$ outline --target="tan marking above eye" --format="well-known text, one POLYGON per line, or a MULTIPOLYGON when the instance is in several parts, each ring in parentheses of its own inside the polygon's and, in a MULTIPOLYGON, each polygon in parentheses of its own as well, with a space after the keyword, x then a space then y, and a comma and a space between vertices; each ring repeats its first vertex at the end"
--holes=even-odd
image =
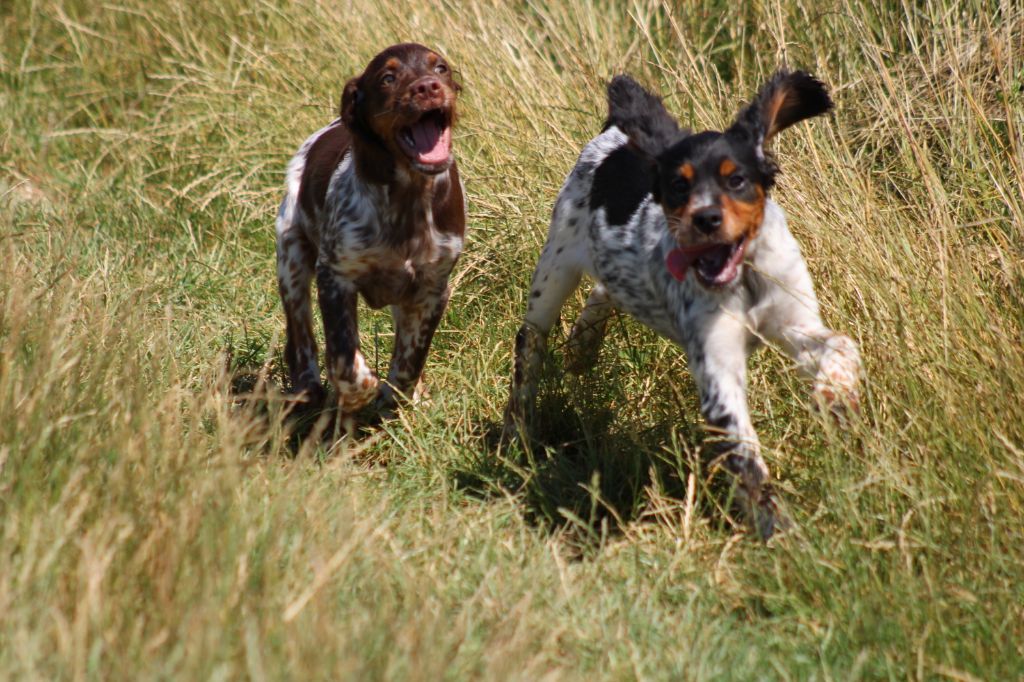
POLYGON ((719 172, 722 177, 727 177, 733 173, 737 170, 737 165, 731 159, 727 158, 720 163, 719 172))
POLYGON ((679 170, 679 175, 689 181, 693 180, 695 176, 695 171, 693 166, 689 163, 685 163, 679 170))
POLYGON ((384 68, 391 70, 397 70, 402 66, 402 62, 398 58, 392 57, 385 63, 384 68))

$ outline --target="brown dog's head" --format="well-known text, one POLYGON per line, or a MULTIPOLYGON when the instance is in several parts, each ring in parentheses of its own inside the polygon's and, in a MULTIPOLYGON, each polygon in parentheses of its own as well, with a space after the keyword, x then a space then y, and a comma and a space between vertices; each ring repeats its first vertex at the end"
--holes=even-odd
POLYGON ((396 165, 404 166, 419 173, 433 175, 447 170, 452 165, 451 130, 456 118, 455 101, 461 88, 453 79, 451 67, 440 54, 422 45, 407 43, 389 47, 373 58, 362 74, 346 83, 341 104, 341 118, 354 135, 374 142, 390 155, 396 165))

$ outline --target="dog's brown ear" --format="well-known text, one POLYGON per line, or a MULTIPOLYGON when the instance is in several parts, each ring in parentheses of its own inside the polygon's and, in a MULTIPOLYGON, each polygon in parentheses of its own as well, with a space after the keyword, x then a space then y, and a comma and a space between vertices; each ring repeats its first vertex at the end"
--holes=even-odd
POLYGON ((342 95, 339 115, 345 125, 351 127, 356 117, 356 109, 361 102, 363 97, 363 93, 360 89, 360 78, 352 78, 346 84, 342 95))
POLYGON ((746 135, 756 147, 759 156, 763 156, 764 148, 777 133, 805 119, 828 112, 834 106, 823 83, 806 72, 780 70, 763 86, 751 103, 740 112, 728 132, 746 135))

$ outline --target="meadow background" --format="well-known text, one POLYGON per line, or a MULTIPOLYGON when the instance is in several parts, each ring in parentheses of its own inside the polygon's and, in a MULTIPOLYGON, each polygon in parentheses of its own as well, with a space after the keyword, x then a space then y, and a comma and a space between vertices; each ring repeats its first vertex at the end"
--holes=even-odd
MULTIPOLYGON (((0 679, 796 679, 1021 679, 1024 664, 1024 6, 1011 0, 517 1, 54 1, 0 0, 0 679), (798 529, 765 547, 723 516, 697 456, 702 433, 682 353, 630 320, 616 318, 598 368, 584 378, 559 380, 561 348, 581 292, 556 332, 539 444, 531 453, 498 450, 494 438, 507 393, 512 341, 554 196, 580 148, 603 121, 605 79, 626 69, 663 94, 669 109, 694 128, 721 127, 781 63, 811 70, 833 88, 836 113, 785 132, 776 141, 783 174, 776 192, 812 269, 828 323, 859 341, 868 374, 861 418, 842 431, 811 409, 807 387, 772 348, 755 355, 749 383, 755 423, 798 529), (283 323, 274 281, 273 226, 286 161, 305 136, 332 118, 343 83, 388 43, 412 39, 436 47, 451 59, 465 88, 455 145, 468 194, 469 240, 454 277, 455 292, 427 365, 432 400, 355 442, 302 441, 281 413, 283 323)), ((389 317, 364 311, 360 322, 369 360, 382 370, 392 337, 389 317)))

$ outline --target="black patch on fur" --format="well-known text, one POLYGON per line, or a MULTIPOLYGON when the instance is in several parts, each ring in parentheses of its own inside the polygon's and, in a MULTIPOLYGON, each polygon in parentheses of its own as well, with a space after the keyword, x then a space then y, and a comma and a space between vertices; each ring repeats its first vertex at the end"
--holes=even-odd
POLYGON ((514 349, 514 386, 520 386, 523 382, 523 376, 524 370, 523 366, 524 360, 524 354, 526 343, 527 328, 523 325, 518 331, 515 338, 514 349))
POLYGON ((601 207, 605 207, 607 223, 611 225, 625 225, 646 197, 652 193, 656 178, 653 160, 640 154, 629 145, 624 145, 607 156, 595 171, 590 196, 590 210, 595 211, 601 207))

